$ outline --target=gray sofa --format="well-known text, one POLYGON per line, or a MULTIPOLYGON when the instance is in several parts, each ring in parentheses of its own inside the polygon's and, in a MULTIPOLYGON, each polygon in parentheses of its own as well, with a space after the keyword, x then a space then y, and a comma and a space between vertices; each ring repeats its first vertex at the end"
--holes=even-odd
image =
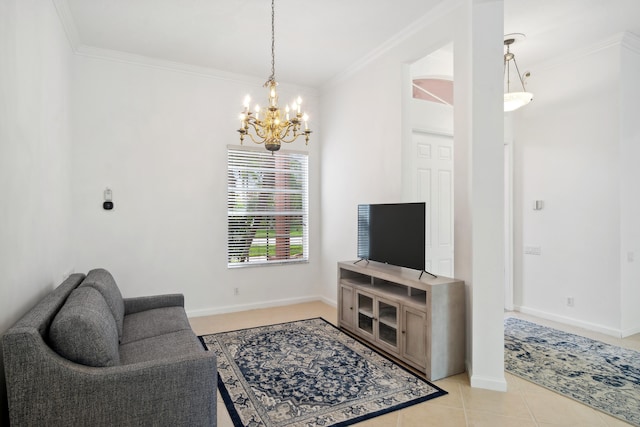
POLYGON ((215 354, 205 351, 190 326, 184 308, 183 296, 179 294, 124 299, 110 273, 103 269, 95 269, 86 274, 73 274, 49 294, 3 335, 3 347, 10 420, 12 427, 41 425, 52 426, 215 426, 217 373, 215 354))

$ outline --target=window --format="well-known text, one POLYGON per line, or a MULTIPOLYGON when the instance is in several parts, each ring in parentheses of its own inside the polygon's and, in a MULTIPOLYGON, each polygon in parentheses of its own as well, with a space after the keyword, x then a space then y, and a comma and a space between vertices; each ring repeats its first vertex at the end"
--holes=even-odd
POLYGON ((308 261, 308 154, 303 152, 281 151, 272 153, 263 149, 252 149, 235 146, 228 146, 228 246, 228 267, 239 267, 251 265, 308 261))

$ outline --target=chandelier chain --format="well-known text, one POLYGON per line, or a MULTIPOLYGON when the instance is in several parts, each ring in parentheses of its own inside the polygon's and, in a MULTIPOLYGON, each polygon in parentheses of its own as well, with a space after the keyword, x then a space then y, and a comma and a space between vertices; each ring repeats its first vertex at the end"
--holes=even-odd
POLYGON ((274 31, 275 25, 275 0, 272 0, 271 29, 272 42, 271 45, 271 75, 269 80, 274 81, 275 79, 275 29, 274 31))

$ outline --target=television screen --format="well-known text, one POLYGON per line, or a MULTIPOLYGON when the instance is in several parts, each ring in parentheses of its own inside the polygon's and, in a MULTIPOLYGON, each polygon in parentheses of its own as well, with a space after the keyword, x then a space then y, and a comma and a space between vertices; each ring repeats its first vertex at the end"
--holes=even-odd
POLYGON ((372 204, 358 206, 358 257, 370 261, 375 261, 422 271, 425 267, 425 203, 372 204))

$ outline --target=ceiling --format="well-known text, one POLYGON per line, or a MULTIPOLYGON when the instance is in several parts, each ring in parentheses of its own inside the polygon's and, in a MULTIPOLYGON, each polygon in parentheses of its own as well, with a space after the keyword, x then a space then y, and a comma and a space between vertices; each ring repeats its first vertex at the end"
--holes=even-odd
MULTIPOLYGON (((54 0, 58 6, 63 2, 68 11, 67 18, 75 28, 75 42, 79 47, 104 49, 267 79, 270 75, 271 23, 270 1, 263 0, 54 0)), ((441 0, 276 0, 276 79, 289 83, 318 87, 363 58, 428 13, 438 4, 441 0)), ((624 31, 640 34, 640 0, 504 0, 505 33, 517 32, 526 34, 527 38, 513 47, 521 67, 529 69, 534 64, 551 60, 570 50, 587 47, 624 31)))

